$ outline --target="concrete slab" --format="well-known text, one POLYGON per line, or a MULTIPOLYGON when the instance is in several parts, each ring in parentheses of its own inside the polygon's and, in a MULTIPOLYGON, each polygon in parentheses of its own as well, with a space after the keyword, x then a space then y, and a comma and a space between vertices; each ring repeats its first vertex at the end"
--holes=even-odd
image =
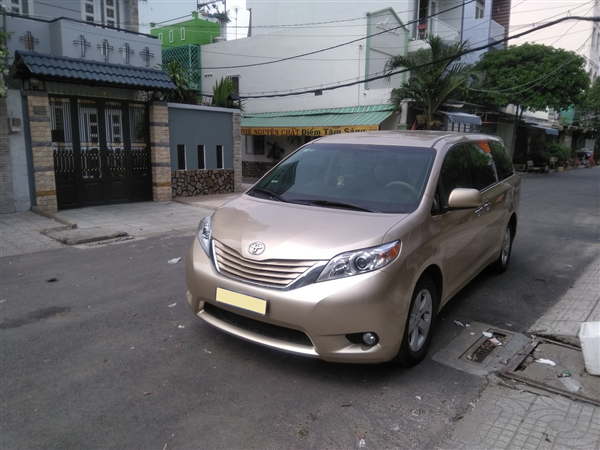
POLYGON ((516 359, 502 371, 501 375, 533 386, 579 400, 584 401, 600 406, 600 377, 588 374, 585 368, 585 364, 582 352, 579 348, 543 339, 536 339, 529 347, 520 359, 516 359))
POLYGON ((526 347, 533 340, 524 335, 510 331, 498 329, 487 324, 472 322, 461 334, 454 339, 444 348, 432 356, 435 361, 465 372, 478 376, 485 377, 489 374, 503 369, 507 363, 511 359, 526 347), (476 354, 488 354, 482 359, 472 355, 490 339, 483 335, 484 332, 491 333, 501 341, 503 345, 488 345, 476 354))
POLYGON ((64 244, 69 245, 77 245, 125 237, 129 234, 127 232, 97 227, 87 228, 71 228, 65 227, 45 230, 43 234, 64 244))

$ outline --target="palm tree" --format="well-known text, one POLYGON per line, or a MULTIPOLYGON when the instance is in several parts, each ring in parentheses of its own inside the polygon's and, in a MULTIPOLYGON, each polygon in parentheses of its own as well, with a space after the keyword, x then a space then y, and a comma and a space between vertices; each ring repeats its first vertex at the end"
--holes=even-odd
POLYGON ((423 110, 423 113, 417 116, 417 121, 424 129, 430 129, 442 124, 434 118, 434 113, 441 105, 451 97, 461 93, 468 87, 469 81, 474 74, 472 65, 456 61, 468 50, 467 42, 460 42, 450 45, 445 44, 440 36, 431 36, 426 38, 429 48, 419 50, 416 54, 408 56, 397 55, 390 57, 384 68, 384 73, 391 75, 398 68, 410 69, 410 79, 401 83, 399 87, 392 90, 390 101, 400 111, 402 101, 408 99, 412 100, 416 107, 423 110))

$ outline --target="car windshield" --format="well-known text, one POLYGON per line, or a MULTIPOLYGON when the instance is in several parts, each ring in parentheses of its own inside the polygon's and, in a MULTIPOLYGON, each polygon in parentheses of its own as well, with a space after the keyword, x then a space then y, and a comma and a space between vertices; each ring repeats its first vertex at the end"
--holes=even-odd
POLYGON ((278 165, 263 178, 249 193, 254 196, 279 201, 304 204, 319 207, 334 208, 387 213, 409 213, 414 211, 420 203, 431 169, 435 153, 435 149, 398 146, 347 144, 328 144, 316 142, 305 146, 278 165))

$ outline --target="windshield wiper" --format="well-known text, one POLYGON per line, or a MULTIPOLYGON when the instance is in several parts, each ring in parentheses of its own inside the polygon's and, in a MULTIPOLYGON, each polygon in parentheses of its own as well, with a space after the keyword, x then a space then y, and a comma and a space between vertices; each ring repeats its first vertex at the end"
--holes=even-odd
POLYGON ((255 187, 251 189, 251 191, 261 193, 267 195, 271 198, 278 201, 283 202, 289 202, 289 201, 283 198, 283 197, 276 193, 268 189, 259 187, 255 187))
POLYGON ((355 210, 359 211, 372 212, 376 212, 378 211, 350 203, 340 202, 336 201, 322 200, 307 200, 307 204, 312 204, 320 206, 338 207, 355 210))

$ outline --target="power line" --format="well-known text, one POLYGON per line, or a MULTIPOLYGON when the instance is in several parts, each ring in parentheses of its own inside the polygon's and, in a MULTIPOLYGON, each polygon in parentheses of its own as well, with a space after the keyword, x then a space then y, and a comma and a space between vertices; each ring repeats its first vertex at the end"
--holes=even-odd
MULTIPOLYGON (((486 49, 496 45, 500 42, 504 42, 521 37, 544 28, 552 26, 567 20, 579 20, 599 22, 600 17, 588 17, 572 16, 559 19, 539 26, 532 29, 510 37, 505 38, 495 42, 471 49, 454 56, 438 60, 415 67, 418 68, 429 66, 446 60, 457 59, 464 55, 486 49)), ((396 71, 381 75, 374 76, 357 81, 340 84, 334 86, 314 87, 324 91, 342 88, 390 77, 399 74, 408 72, 411 69, 402 69, 396 71)), ((240 96, 241 99, 268 98, 285 97, 306 94, 314 94, 314 88, 295 92, 270 94, 256 95, 250 95, 240 96)))
MULTIPOLYGON (((206 67, 202 69, 207 70, 234 69, 259 66, 263 65, 272 64, 315 54, 324 52, 362 41, 368 38, 391 32, 400 29, 405 28, 410 25, 419 21, 419 19, 404 24, 369 35, 340 44, 326 48, 302 54, 279 59, 279 60, 243 65, 215 67, 206 67)), ((467 4, 476 1, 474 0, 469 0, 464 3, 432 15, 428 16, 428 18, 462 7, 467 4)))

